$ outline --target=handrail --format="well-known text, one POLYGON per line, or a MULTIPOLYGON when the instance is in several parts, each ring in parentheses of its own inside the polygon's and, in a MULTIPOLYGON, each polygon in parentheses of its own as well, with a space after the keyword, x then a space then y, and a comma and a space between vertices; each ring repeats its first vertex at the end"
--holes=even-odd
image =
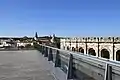
MULTIPOLYGON (((113 76, 115 80, 119 80, 120 74, 120 62, 116 61, 114 61, 107 59, 102 58, 93 56, 91 55, 87 55, 80 53, 78 55, 78 52, 74 52, 60 49, 52 47, 45 45, 39 44, 40 48, 41 48, 40 50, 44 56, 45 57, 48 57, 48 61, 53 61, 55 63, 55 67, 57 67, 61 68, 61 71, 63 67, 64 69, 64 66, 67 66, 65 70, 67 70, 67 79, 73 79, 73 75, 74 71, 73 72, 73 67, 79 71, 82 71, 79 73, 83 72, 82 74, 84 73, 90 80, 91 76, 95 79, 92 80, 96 79, 94 80, 98 80, 99 79, 95 76, 93 77, 92 74, 92 72, 89 73, 91 74, 88 74, 86 73, 90 71, 84 72, 85 71, 80 69, 82 68, 83 69, 89 69, 87 70, 91 69, 91 72, 92 71, 96 74, 97 72, 97 74, 102 76, 100 80, 103 80, 104 77, 104 80, 112 80, 112 77, 110 76, 113 76), (49 57, 53 55, 53 51, 55 51, 54 55, 55 55, 53 59, 53 57, 49 57), (52 52, 48 52, 51 50, 52 50, 52 52), (68 58, 68 60, 64 60, 67 58, 68 58), (113 74, 117 76, 115 76, 111 75, 113 74), (48 55, 49 56, 46 56, 44 55, 48 55), (64 64, 67 63, 67 65, 64 64), (63 55, 66 54, 68 55, 63 55), (55 61, 52 60, 54 59, 55 61), (63 59, 63 63, 62 61, 63 59)), ((78 76, 79 76, 77 72, 75 75, 78 76)))
MULTIPOLYGON (((112 61, 108 59, 107 61, 106 59, 97 57, 85 55, 83 54, 78 54, 75 52, 64 50, 52 47, 44 45, 41 46, 43 46, 57 50, 66 52, 66 53, 70 55, 70 53, 74 55, 72 56, 78 57, 82 57, 95 60, 96 61, 103 62, 107 64, 110 64, 111 65, 120 67, 120 62, 116 61, 112 61)), ((41 44, 40 43, 40 45, 41 45, 41 44)))

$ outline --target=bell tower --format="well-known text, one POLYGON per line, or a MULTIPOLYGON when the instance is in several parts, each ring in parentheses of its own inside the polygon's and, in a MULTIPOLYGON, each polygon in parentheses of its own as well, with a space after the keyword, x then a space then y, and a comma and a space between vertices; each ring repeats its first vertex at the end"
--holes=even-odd
POLYGON ((38 35, 36 31, 35 36, 35 38, 33 39, 38 40, 38 35))

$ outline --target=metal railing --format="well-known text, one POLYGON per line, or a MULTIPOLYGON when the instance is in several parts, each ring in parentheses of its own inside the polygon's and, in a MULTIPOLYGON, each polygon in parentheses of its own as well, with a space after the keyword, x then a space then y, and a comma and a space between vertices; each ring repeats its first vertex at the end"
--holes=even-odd
POLYGON ((91 56, 84 55, 81 53, 77 53, 69 51, 59 49, 39 44, 41 45, 37 45, 36 48, 38 50, 45 56, 43 57, 48 57, 48 61, 52 61, 54 63, 54 67, 59 67, 65 74, 66 72, 67 77, 66 80, 70 79, 79 80, 120 80, 120 64, 119 62, 111 61, 95 57, 91 56))

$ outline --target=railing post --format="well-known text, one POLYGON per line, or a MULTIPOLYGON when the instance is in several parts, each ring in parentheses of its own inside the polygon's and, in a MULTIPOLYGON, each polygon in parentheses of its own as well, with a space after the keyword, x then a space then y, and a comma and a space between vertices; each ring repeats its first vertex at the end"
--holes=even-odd
POLYGON ((44 53, 44 46, 42 46, 42 56, 44 53))
POLYGON ((44 56, 44 57, 48 57, 48 47, 45 47, 44 56))
POLYGON ((40 52, 42 52, 42 46, 40 44, 40 49, 41 47, 40 52))
POLYGON ((48 59, 48 61, 53 61, 53 57, 52 50, 53 49, 49 48, 48 59))
POLYGON ((41 54, 43 50, 42 49, 43 49, 41 45, 40 44, 41 47, 41 54))
POLYGON ((43 56, 45 53, 45 46, 43 46, 43 56))
POLYGON ((39 45, 38 49, 41 53, 41 45, 39 45))
POLYGON ((111 66, 108 64, 106 64, 105 75, 104 80, 112 80, 112 66, 111 66))
POLYGON ((73 79, 73 55, 71 53, 70 55, 68 67, 67 79, 73 79))
POLYGON ((58 49, 57 51, 55 61, 55 67, 60 67, 61 66, 61 62, 60 57, 58 49))

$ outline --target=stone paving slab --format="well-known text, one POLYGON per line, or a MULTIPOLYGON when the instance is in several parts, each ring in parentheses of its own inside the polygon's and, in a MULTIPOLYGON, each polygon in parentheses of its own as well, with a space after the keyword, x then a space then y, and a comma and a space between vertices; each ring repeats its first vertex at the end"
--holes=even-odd
POLYGON ((42 55, 37 51, 35 50, 30 50, 28 51, 8 51, 10 52, 6 51, 0 51, 0 80, 55 80, 52 74, 51 74, 49 65, 42 55))

